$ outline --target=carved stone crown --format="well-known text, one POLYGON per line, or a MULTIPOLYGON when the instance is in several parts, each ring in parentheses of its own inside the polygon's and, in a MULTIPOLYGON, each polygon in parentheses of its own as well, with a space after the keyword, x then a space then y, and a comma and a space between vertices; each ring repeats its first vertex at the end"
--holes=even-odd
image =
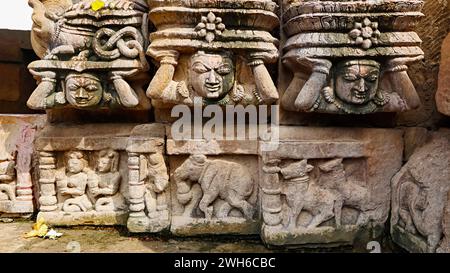
POLYGON ((310 1, 290 0, 284 2, 284 9, 283 20, 285 33, 290 37, 285 46, 285 51, 295 50, 295 55, 299 55, 318 58, 331 56, 338 57, 371 57, 378 56, 395 57, 424 55, 420 47, 421 41, 417 34, 413 31, 416 24, 423 15, 421 11, 424 2, 420 0, 395 0, 365 1, 330 1, 316 0, 310 1))
POLYGON ((278 7, 276 3, 270 0, 256 1, 252 0, 248 1, 223 0, 213 1, 203 0, 199 1, 177 0, 173 1, 149 0, 150 9, 149 18, 158 30, 150 35, 152 43, 147 54, 154 56, 158 52, 170 49, 180 52, 194 52, 198 50, 210 51, 227 49, 235 51, 263 52, 267 61, 276 61, 278 56, 277 47, 278 41, 269 33, 279 25, 279 20, 277 15, 278 7))

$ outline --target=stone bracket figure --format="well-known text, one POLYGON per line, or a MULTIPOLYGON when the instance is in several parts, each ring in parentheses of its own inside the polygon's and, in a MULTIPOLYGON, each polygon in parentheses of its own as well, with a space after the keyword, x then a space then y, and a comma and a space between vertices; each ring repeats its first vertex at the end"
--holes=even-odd
MULTIPOLYGON (((408 64, 422 60, 424 53, 420 48, 421 42, 413 27, 422 15, 420 11, 422 6, 415 1, 407 1, 402 5, 394 5, 388 1, 359 3, 355 1, 329 3, 319 0, 305 1, 293 0, 283 2, 284 8, 283 20, 285 33, 287 38, 284 48, 283 62, 292 73, 292 79, 287 89, 282 91, 281 105, 288 111, 329 113, 334 114, 369 114, 377 112, 401 112, 417 109, 420 105, 420 99, 407 73, 408 64), (409 16, 402 16, 403 12, 409 16)), ((289 76, 282 74, 282 78, 288 80, 289 76)))
POLYGON ((277 41, 269 32, 278 25, 278 19, 275 13, 276 5, 273 1, 267 1, 263 6, 255 3, 245 4, 238 1, 233 1, 234 11, 216 3, 194 2, 189 3, 179 0, 168 3, 162 3, 158 1, 150 1, 149 5, 153 7, 150 11, 149 18, 158 30, 150 35, 152 42, 146 53, 158 62, 159 67, 147 91, 147 96, 168 105, 181 103, 192 106, 195 97, 203 97, 205 105, 211 104, 226 105, 242 104, 247 105, 272 104, 278 100, 278 92, 266 66, 270 63, 275 63, 278 57, 277 41), (174 22, 170 11, 179 14, 174 22), (235 20, 235 13, 242 14, 240 20, 235 20), (194 64, 199 61, 203 63, 203 67, 194 64), (209 12, 204 8, 208 6, 209 12))
POLYGON ((332 62, 326 59, 320 59, 307 57, 295 60, 285 59, 285 63, 289 65, 294 71, 295 67, 306 67, 312 73, 308 76, 300 72, 295 72, 294 76, 282 99, 282 103, 287 109, 299 111, 350 114, 366 114, 380 111, 387 112, 399 112, 419 108, 420 100, 410 79, 406 72, 407 68, 406 64, 421 60, 423 56, 409 57, 394 58, 387 61, 384 67, 376 61, 365 59, 344 60, 338 63, 334 67, 332 62), (292 98, 296 99, 292 106, 292 98))
POLYGON ((149 68, 145 55, 144 48, 147 43, 144 37, 147 33, 147 4, 141 0, 116 0, 106 1, 104 6, 98 12, 91 9, 92 0, 76 4, 69 0, 58 3, 48 1, 30 0, 29 5, 34 8, 33 19, 34 23, 32 35, 33 47, 42 60, 31 63, 29 69, 38 81, 38 86, 27 102, 28 107, 37 110, 42 110, 67 106, 79 109, 90 109, 119 106, 126 108, 148 108, 149 105, 141 87, 136 90, 130 86, 142 83, 143 75, 149 68), (81 82, 71 88, 85 94, 77 96, 80 103, 76 100, 71 100, 71 96, 65 85, 67 76, 75 75, 92 77, 102 82, 103 88, 98 88, 94 91, 86 89, 81 82), (55 9, 59 14, 54 14, 55 9))

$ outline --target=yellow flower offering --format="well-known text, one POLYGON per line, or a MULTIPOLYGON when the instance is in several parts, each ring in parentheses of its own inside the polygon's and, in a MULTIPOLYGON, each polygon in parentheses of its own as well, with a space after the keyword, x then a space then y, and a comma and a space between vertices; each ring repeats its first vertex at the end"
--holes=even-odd
POLYGON ((92 1, 91 8, 93 11, 97 11, 101 9, 105 6, 105 2, 101 0, 95 0, 93 3, 92 1))

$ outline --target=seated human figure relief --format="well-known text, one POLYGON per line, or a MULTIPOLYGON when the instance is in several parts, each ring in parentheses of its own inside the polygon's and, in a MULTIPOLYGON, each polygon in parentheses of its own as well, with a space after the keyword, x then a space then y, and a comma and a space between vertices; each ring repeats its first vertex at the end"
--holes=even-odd
POLYGON ((58 170, 56 177, 56 181, 59 194, 63 197, 62 206, 62 210, 66 212, 86 212, 92 210, 94 207, 87 194, 88 180, 89 175, 92 174, 92 170, 89 169, 88 162, 84 153, 80 151, 69 151, 64 154, 65 161, 63 169, 58 170))
POLYGON ((204 218, 208 219, 217 218, 238 217, 252 220, 256 210, 257 189, 249 172, 245 167, 239 164, 222 160, 209 160, 205 155, 192 155, 179 167, 175 171, 174 175, 177 188, 177 197, 178 201, 184 208, 183 216, 191 218, 204 218))
POLYGON ((120 156, 118 152, 110 149, 106 149, 97 153, 97 163, 95 173, 90 173, 89 182, 88 184, 90 192, 96 201, 94 206, 96 211, 113 211, 126 210, 127 206, 124 198, 120 191, 122 179, 120 172, 118 171, 118 167, 120 156))

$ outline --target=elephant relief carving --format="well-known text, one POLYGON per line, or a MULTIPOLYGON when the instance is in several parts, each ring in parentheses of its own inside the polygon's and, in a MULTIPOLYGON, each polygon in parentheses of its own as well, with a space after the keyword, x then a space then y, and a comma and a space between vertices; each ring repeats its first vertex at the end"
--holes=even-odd
POLYGON ((192 155, 179 167, 176 170, 174 174, 177 188, 177 198, 179 203, 183 205, 184 209, 183 216, 188 217, 195 217, 197 207, 204 214, 206 219, 233 217, 243 217, 250 220, 253 219, 256 210, 257 188, 248 169, 240 164, 223 160, 210 160, 204 155, 192 155))

